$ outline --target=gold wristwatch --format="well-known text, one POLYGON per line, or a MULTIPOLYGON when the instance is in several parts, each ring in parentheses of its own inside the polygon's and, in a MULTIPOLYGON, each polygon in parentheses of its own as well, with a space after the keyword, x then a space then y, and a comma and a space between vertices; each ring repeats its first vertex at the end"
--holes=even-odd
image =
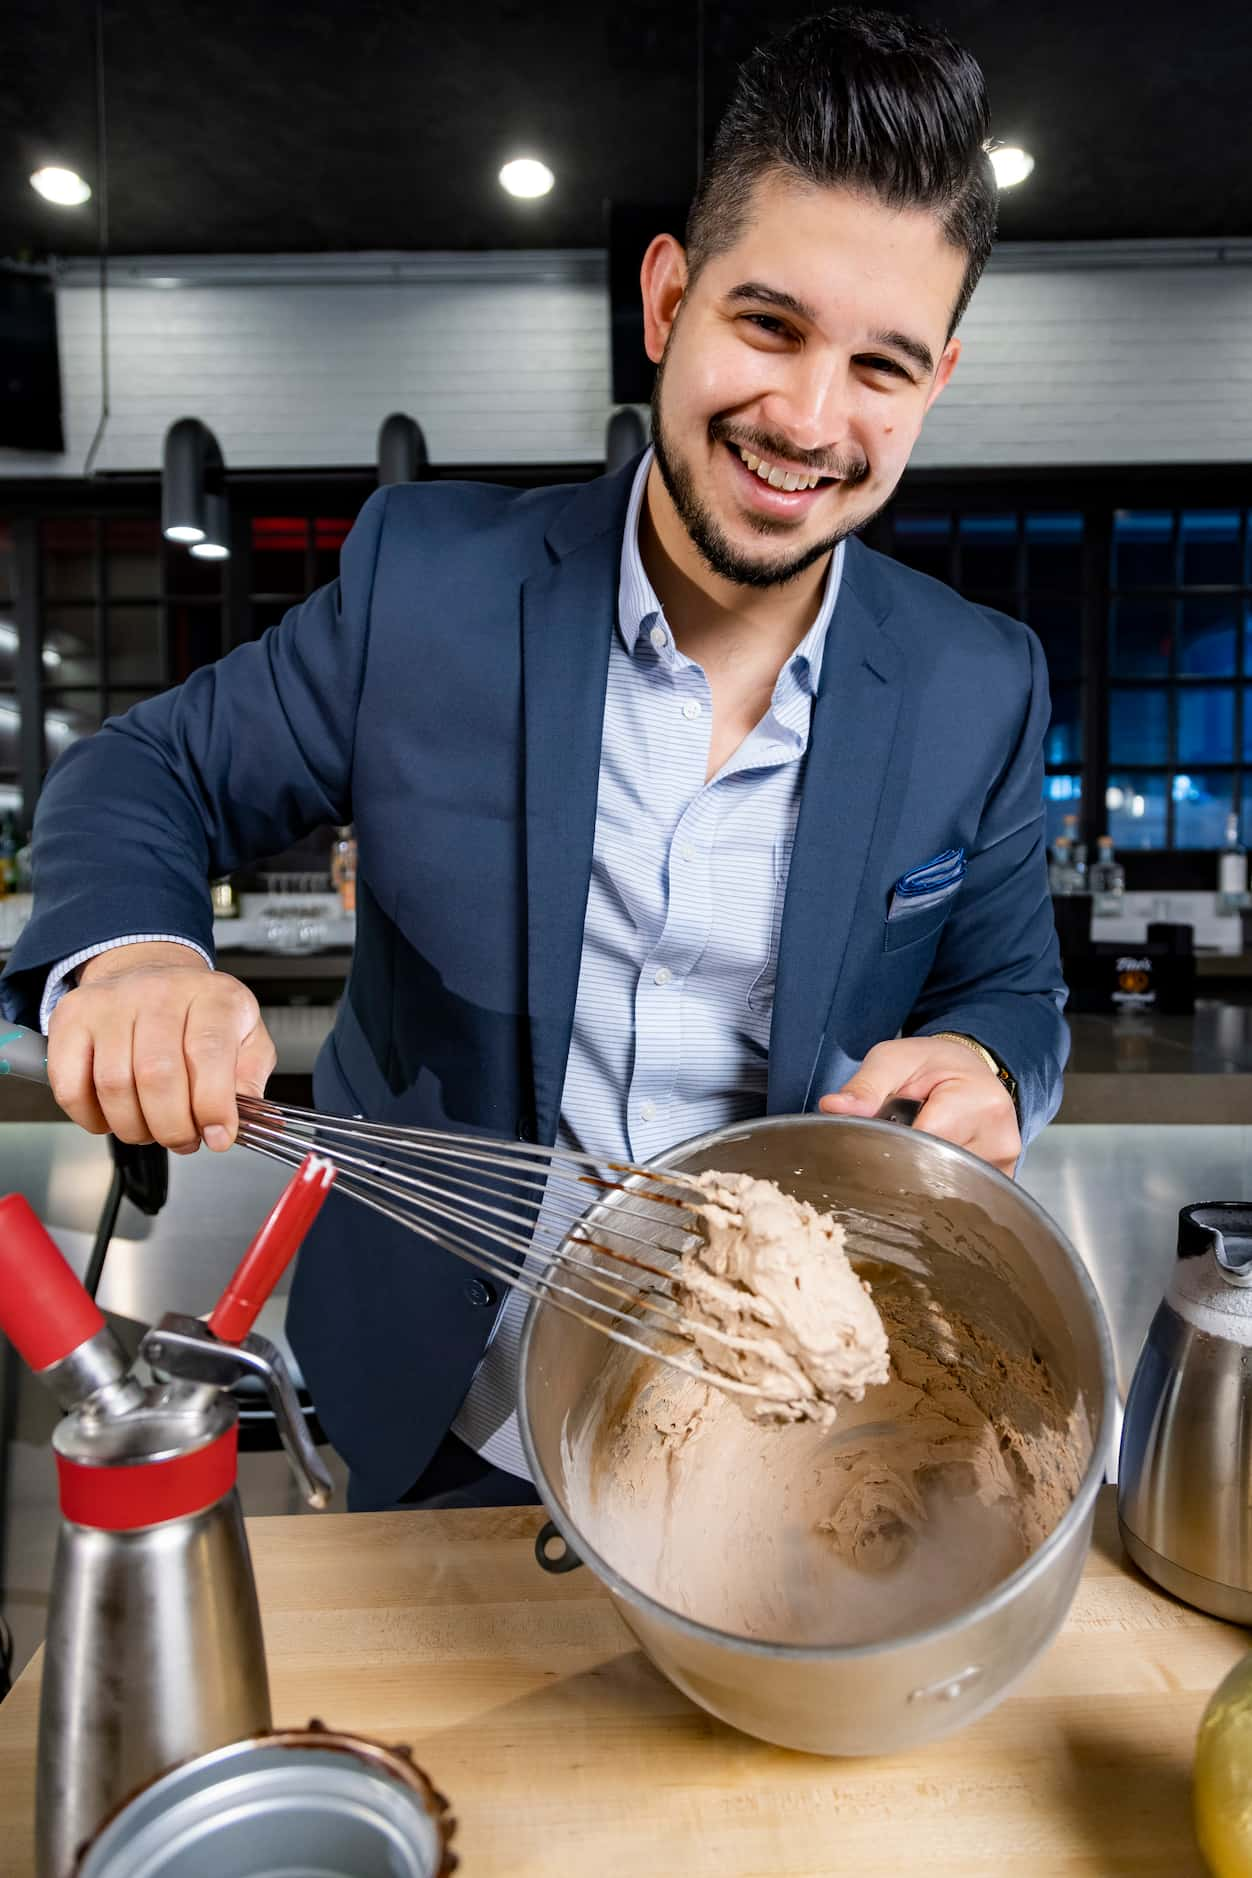
POLYGON ((1007 1068, 993 1052, 977 1040, 963 1033, 951 1032, 928 1033, 935 1040, 951 1041, 963 1045, 979 1056, 1010 1095, 1020 1123, 1020 1113, 1017 1082, 1007 1068))

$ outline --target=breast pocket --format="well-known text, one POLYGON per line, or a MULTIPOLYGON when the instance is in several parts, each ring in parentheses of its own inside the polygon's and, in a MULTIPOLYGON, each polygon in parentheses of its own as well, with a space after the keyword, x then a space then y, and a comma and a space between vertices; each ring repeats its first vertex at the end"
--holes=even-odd
POLYGON ((890 952, 917 945, 937 934, 943 926, 952 908, 961 884, 958 880, 949 890, 911 902, 895 898, 884 923, 883 950, 890 952))

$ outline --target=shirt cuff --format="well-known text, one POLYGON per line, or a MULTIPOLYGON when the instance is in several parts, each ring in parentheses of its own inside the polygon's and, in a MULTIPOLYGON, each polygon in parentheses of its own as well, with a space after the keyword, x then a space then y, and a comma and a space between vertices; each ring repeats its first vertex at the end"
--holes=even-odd
POLYGON ((119 947, 142 943, 174 943, 183 945, 196 952, 212 970, 213 961, 201 946, 179 934, 153 933, 122 936, 82 950, 65 959, 49 971, 40 1005, 39 1020, 42 1033, 47 1036, 52 1012, 69 987, 70 976, 81 965, 96 956, 119 947))

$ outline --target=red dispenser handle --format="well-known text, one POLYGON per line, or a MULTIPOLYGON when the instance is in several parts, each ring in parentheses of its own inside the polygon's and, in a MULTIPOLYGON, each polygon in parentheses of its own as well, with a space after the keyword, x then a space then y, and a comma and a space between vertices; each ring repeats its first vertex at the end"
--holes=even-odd
POLYGON ((105 1319, 22 1194, 9 1194, 0 1200, 0 1326, 33 1372, 39 1372, 59 1362, 105 1328, 105 1319))
POLYGON ((332 1163, 310 1152, 285 1189, 241 1261, 208 1320, 209 1327, 223 1342, 238 1344, 243 1340, 325 1201, 337 1171, 332 1163))

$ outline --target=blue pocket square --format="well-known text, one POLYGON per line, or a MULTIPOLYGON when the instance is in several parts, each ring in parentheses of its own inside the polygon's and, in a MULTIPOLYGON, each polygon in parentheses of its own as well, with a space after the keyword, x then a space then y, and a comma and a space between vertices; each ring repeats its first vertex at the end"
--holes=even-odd
POLYGON ((947 898, 959 888, 966 871, 965 852, 963 848, 947 850, 918 867, 903 874, 895 884, 889 907, 888 919, 910 911, 920 911, 947 898))

